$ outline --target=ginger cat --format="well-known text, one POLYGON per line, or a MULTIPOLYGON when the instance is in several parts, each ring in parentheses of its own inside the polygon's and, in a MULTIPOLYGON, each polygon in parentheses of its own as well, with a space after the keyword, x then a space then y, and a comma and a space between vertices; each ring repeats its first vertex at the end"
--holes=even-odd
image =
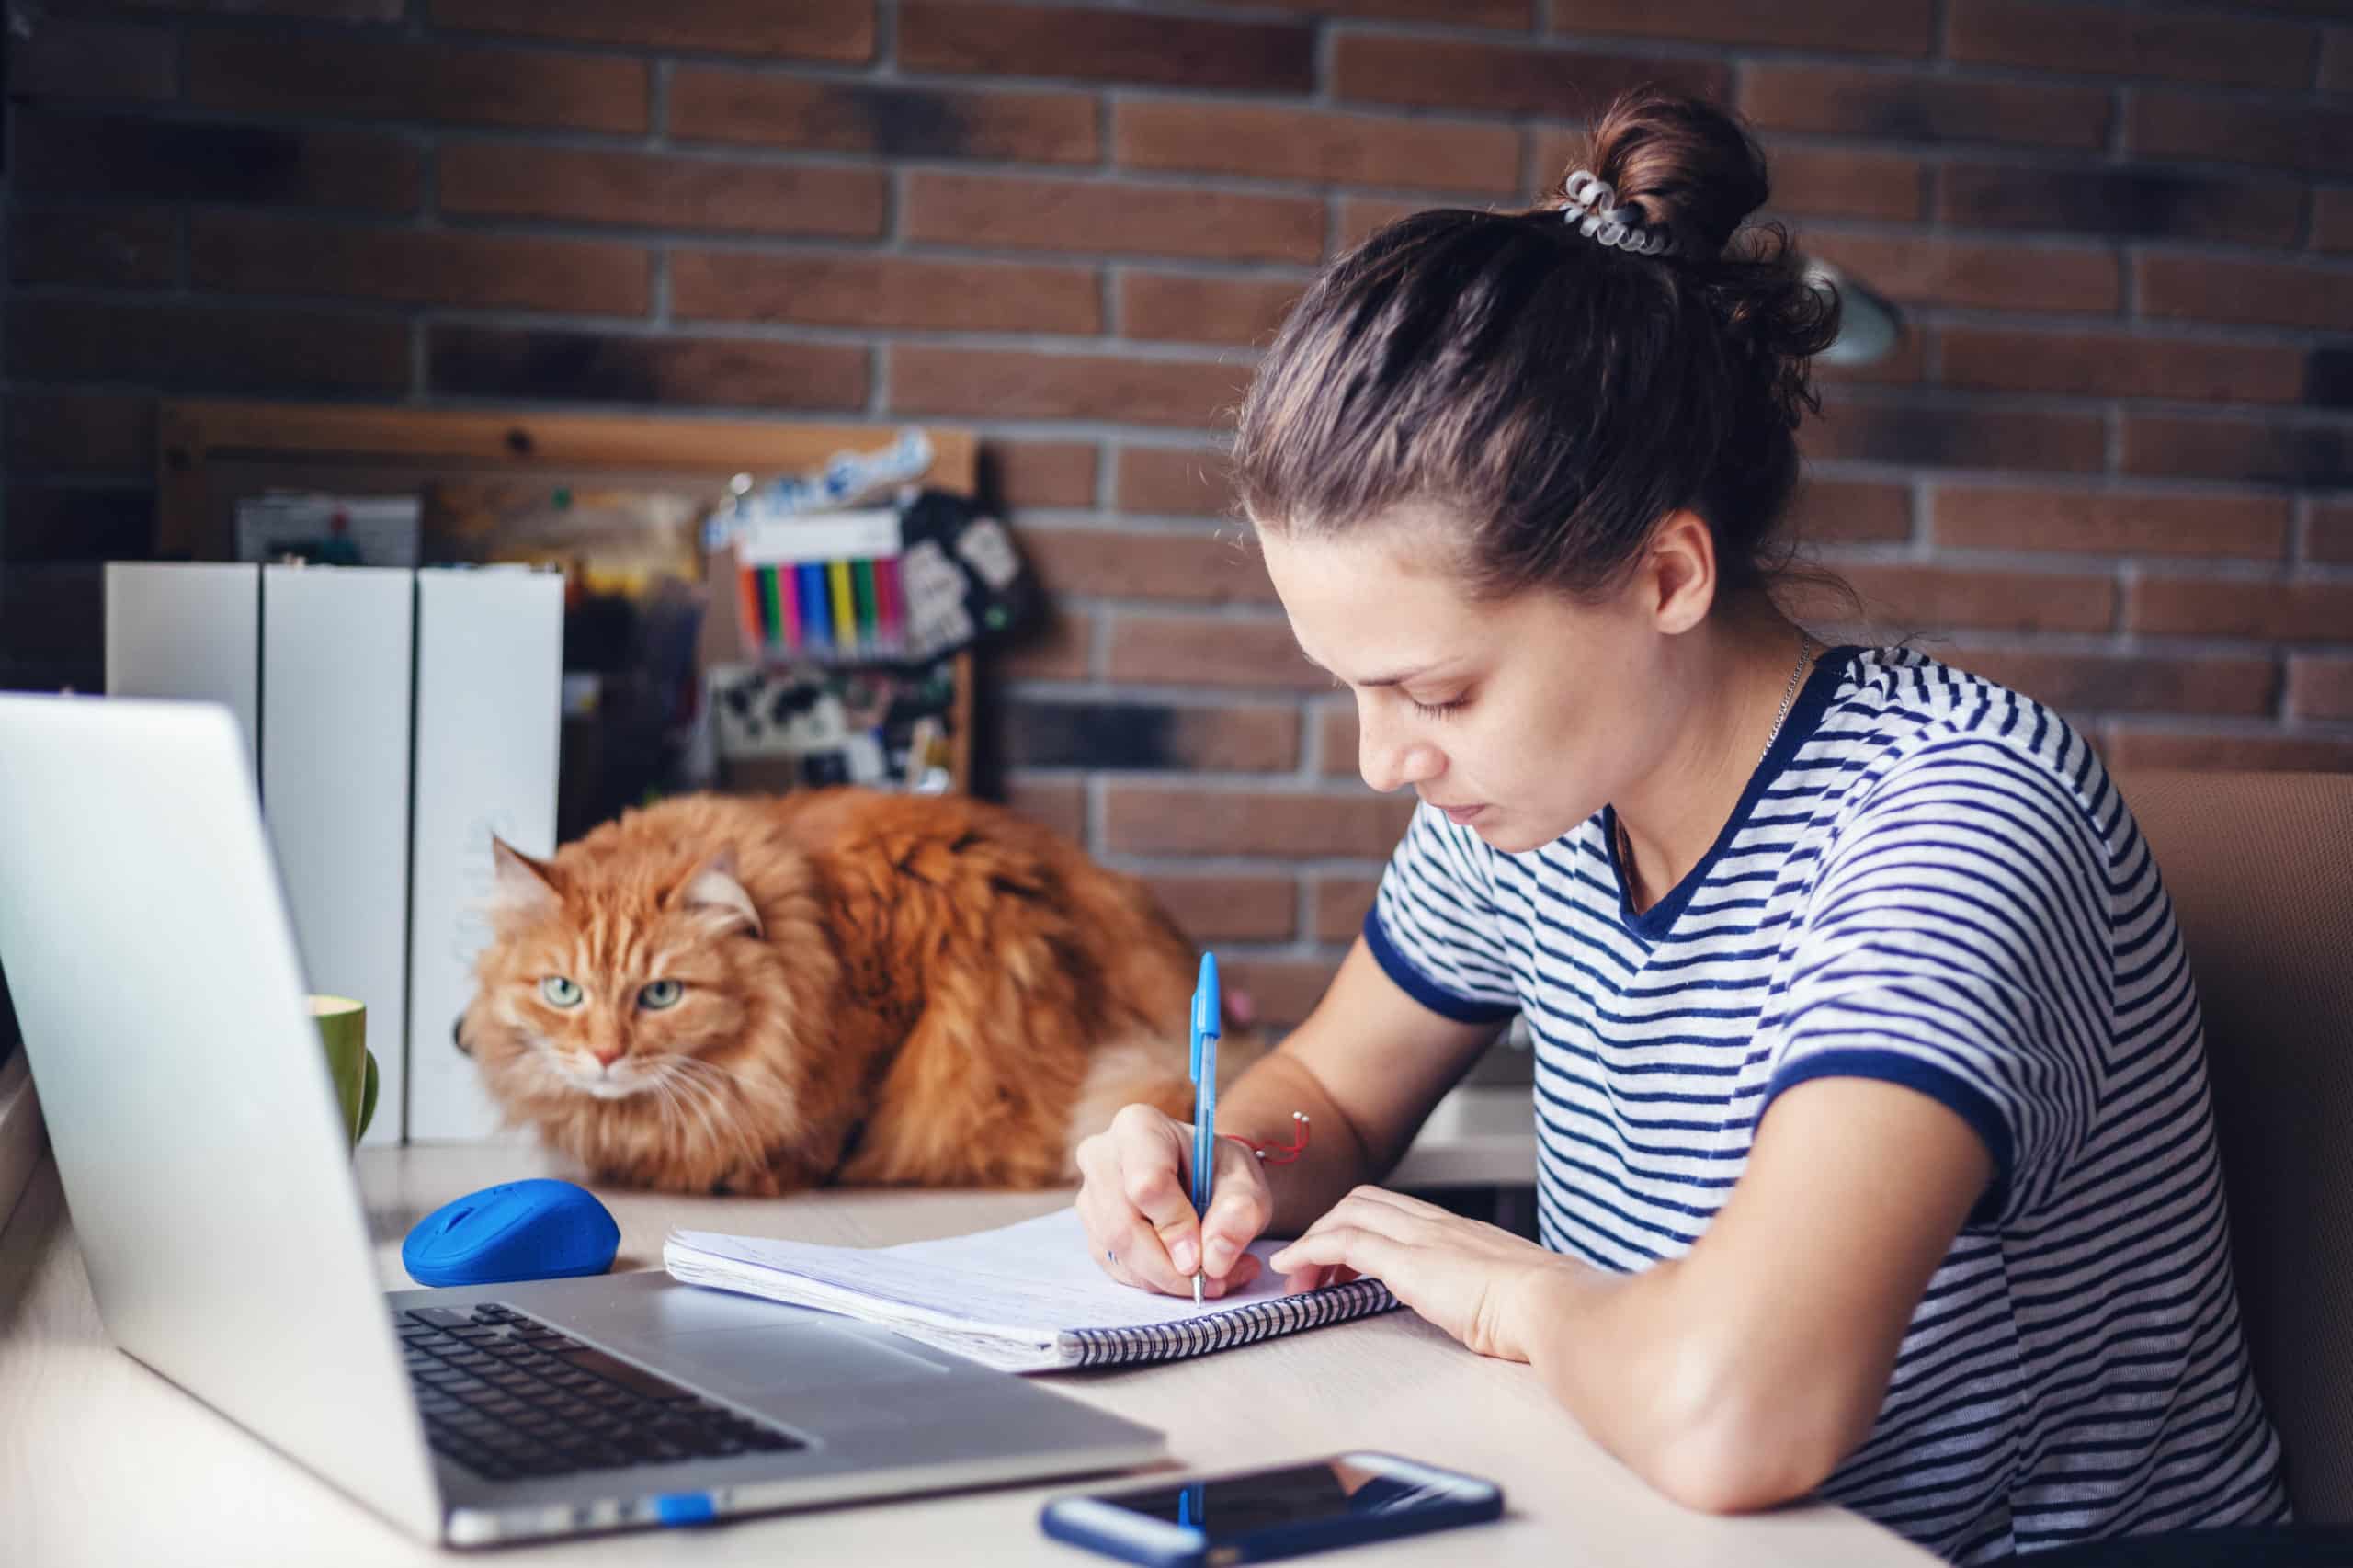
MULTIPOLYGON (((1190 1121, 1187 1021, 1199 955, 1137 881, 1094 864, 1075 845, 1003 809, 972 800, 832 789, 769 797, 689 795, 627 812, 539 862, 498 842, 493 939, 476 960, 477 990, 456 1030, 509 1123, 530 1126, 602 1180, 674 1191, 779 1194, 826 1183, 1037 1187, 1074 1180, 1074 1146, 1137 1100, 1190 1121)), ((1231 1076, 1259 1052, 1246 1037, 1221 1044, 1221 1078, 1231 1076)))

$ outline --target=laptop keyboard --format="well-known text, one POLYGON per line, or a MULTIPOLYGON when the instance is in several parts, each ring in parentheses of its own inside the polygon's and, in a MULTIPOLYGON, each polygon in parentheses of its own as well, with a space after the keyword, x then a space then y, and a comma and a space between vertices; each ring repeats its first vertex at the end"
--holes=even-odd
POLYGON ((619 1359, 499 1303, 463 1308, 396 1309, 392 1314, 430 1445, 436 1452, 490 1480, 537 1478, 687 1460, 806 1448, 805 1441, 716 1403, 657 1374, 619 1359))

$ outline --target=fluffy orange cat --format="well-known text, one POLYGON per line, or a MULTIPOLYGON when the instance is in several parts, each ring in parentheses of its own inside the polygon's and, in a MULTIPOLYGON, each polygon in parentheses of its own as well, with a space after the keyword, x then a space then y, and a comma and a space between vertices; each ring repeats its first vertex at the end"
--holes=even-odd
MULTIPOLYGON (((1098 866, 1061 835, 983 801, 834 789, 769 797, 689 795, 630 812, 538 862, 500 843, 492 940, 476 960, 477 990, 456 1032, 510 1123, 530 1125, 601 1180, 676 1191, 779 1194, 829 1182, 1034 1187, 1075 1179, 1073 1148, 1123 1104, 1139 1100, 1190 1120, 1187 1023, 1198 955, 1137 881, 1098 866)), ((1221 1078, 1245 1065, 1256 1047, 1244 1040, 1222 1051, 1221 1078)))

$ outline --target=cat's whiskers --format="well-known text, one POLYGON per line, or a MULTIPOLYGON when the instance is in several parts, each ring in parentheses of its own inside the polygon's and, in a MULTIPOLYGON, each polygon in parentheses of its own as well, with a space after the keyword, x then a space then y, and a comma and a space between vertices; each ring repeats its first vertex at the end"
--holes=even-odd
POLYGON ((691 1103, 711 1134, 713 1142, 725 1142, 742 1150, 750 1170, 765 1169, 765 1157, 746 1130, 741 1117, 729 1114, 718 1087, 692 1074, 689 1069, 700 1067, 722 1072, 711 1064, 690 1058, 673 1056, 661 1062, 661 1081, 681 1091, 692 1091, 696 1097, 691 1103), (724 1124, 724 1133, 717 1124, 724 1124))

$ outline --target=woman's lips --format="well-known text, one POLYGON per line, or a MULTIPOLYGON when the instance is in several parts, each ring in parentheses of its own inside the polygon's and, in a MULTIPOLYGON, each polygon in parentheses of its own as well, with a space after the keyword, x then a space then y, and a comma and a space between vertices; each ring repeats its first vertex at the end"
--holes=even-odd
POLYGON ((1461 806, 1443 805, 1438 808, 1455 824, 1467 825, 1489 809, 1483 803, 1461 806))

